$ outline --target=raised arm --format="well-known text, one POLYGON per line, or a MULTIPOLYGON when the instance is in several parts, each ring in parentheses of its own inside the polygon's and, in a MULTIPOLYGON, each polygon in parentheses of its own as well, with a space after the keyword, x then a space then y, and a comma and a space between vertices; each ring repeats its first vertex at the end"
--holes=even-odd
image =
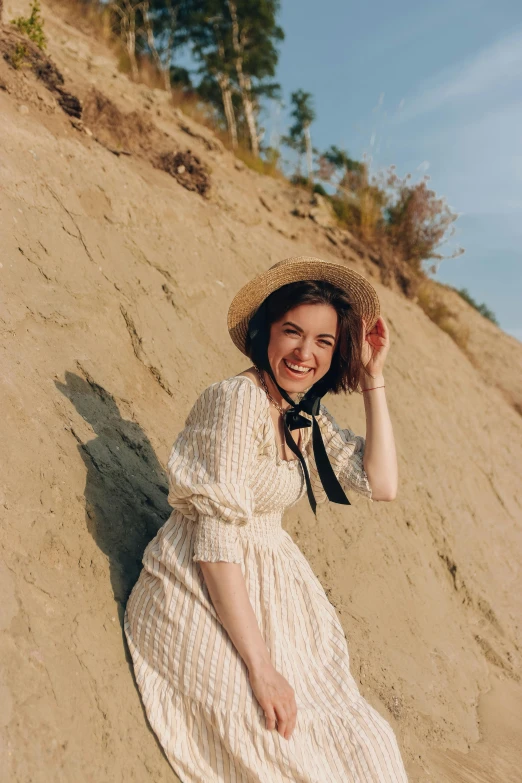
POLYGON ((398 482, 398 468, 396 451, 392 425, 388 409, 384 385, 384 375, 380 374, 372 377, 362 372, 360 383, 363 394, 366 420, 366 431, 365 446, 363 462, 365 471, 372 489, 373 500, 390 501, 394 500, 397 494, 398 482))
POLYGON ((363 361, 365 368, 360 375, 360 385, 364 401, 366 420, 366 433, 363 465, 372 489, 372 496, 374 500, 390 501, 396 499, 398 484, 398 467, 395 443, 392 426, 387 404, 383 368, 390 346, 389 328, 381 315, 373 328, 363 336, 363 361))

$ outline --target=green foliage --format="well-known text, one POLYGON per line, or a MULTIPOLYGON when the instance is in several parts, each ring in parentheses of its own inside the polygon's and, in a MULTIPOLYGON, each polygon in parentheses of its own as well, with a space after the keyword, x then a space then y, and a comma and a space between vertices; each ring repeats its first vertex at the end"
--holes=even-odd
POLYGON ((265 156, 266 166, 269 171, 274 174, 279 171, 279 166, 281 159, 281 153, 279 149, 271 146, 266 146, 268 147, 262 149, 265 156))
POLYGON ((313 187, 313 192, 321 195, 326 198, 330 198, 330 196, 325 189, 320 183, 315 183, 313 187))
POLYGON ((289 129, 288 135, 284 135, 281 140, 283 144, 298 153, 298 169, 297 174, 301 176, 302 158, 306 154, 308 173, 307 180, 311 182, 313 177, 312 166, 312 148, 310 132, 310 125, 315 119, 316 115, 313 106, 311 94, 300 89, 291 93, 291 100, 292 108, 291 115, 294 121, 293 125, 289 129))
MULTIPOLYGON (((33 0, 31 7, 31 12, 28 18, 21 16, 11 20, 11 24, 15 26, 20 32, 24 34, 38 46, 42 50, 46 49, 47 40, 43 28, 43 20, 40 15, 40 7, 39 0, 33 0)), ((13 67, 20 67, 21 62, 24 58, 26 53, 24 47, 17 45, 17 60, 18 64, 13 67)))
POLYGON ((332 166, 334 170, 339 170, 342 172, 354 172, 360 175, 362 175, 365 169, 365 164, 350 158, 347 152, 339 148, 335 145, 332 145, 323 155, 324 160, 332 166))
POLYGON ((308 178, 300 173, 296 171, 290 178, 290 183, 297 187, 302 187, 310 190, 310 182, 308 178))
POLYGON ((294 120, 294 124, 289 128, 289 135, 291 139, 302 138, 305 128, 309 126, 315 120, 316 116, 313 106, 311 93, 299 89, 291 94, 292 109, 291 114, 294 120))
POLYGON ((494 314, 484 303, 478 304, 469 293, 466 288, 458 289, 453 289, 469 304, 473 307, 483 316, 488 319, 496 325, 499 326, 499 322, 494 314))
MULTIPOLYGON (((248 128, 247 111, 252 110, 255 125, 260 109, 260 101, 264 98, 279 98, 281 85, 273 81, 278 60, 277 43, 284 39, 284 32, 275 20, 281 6, 278 0, 192 0, 187 18, 187 39, 195 59, 199 63, 198 73, 201 78, 197 89, 205 100, 209 100, 219 113, 222 124, 227 126, 235 124, 239 141, 247 144, 252 142, 252 128, 248 128), (230 105, 227 116, 226 101, 230 105)), ((233 129, 228 127, 231 134, 233 129)))
POLYGON ((348 200, 337 195, 334 195, 331 199, 331 203, 335 214, 341 226, 346 228, 352 230, 360 223, 360 211, 356 204, 348 202, 348 200))
POLYGON ((17 70, 20 69, 26 57, 27 53, 27 49, 23 44, 17 43, 15 49, 14 53, 10 55, 9 61, 13 68, 17 70))

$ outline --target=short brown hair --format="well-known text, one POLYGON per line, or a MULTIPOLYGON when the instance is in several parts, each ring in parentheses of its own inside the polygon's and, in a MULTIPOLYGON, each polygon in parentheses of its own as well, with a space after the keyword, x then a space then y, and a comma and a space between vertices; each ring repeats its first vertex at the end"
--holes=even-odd
POLYGON ((329 304, 336 310, 338 317, 339 335, 332 359, 330 369, 320 381, 323 394, 330 392, 336 395, 342 391, 353 392, 358 388, 360 372, 364 367, 361 356, 363 329, 362 319, 354 310, 346 294, 339 288, 326 281, 295 281, 282 286, 268 296, 263 304, 266 311, 266 321, 254 346, 251 342, 249 333, 246 339, 246 350, 249 357, 255 364, 260 365, 262 353, 267 347, 269 343, 271 325, 279 320, 289 311, 302 304, 329 304))

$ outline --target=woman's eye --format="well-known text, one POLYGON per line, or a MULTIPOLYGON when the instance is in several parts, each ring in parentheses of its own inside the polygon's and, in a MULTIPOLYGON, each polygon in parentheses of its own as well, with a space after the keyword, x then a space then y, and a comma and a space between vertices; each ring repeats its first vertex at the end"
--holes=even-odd
MULTIPOLYGON (((285 329, 284 332, 286 334, 294 334, 298 335, 299 334, 296 330, 290 329, 285 329)), ((319 341, 325 346, 328 347, 332 347, 332 343, 326 340, 323 339, 319 341)))

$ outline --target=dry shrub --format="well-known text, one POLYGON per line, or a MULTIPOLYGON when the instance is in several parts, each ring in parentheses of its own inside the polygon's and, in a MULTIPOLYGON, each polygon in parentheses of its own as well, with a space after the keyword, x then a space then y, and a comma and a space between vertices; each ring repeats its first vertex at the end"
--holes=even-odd
POLYGON ((195 155, 189 150, 182 152, 167 152, 160 154, 154 162, 155 167, 160 169, 168 173, 172 176, 184 187, 189 190, 198 192, 201 196, 207 196, 210 188, 210 173, 208 167, 195 155))
MULTIPOLYGON (((422 262, 431 259, 441 260, 445 258, 437 250, 441 243, 453 235, 455 230, 453 224, 459 215, 452 212, 444 198, 438 197, 434 191, 428 188, 429 176, 425 175, 420 182, 414 184, 410 183, 411 173, 402 178, 395 173, 395 166, 391 166, 387 171, 378 176, 382 190, 387 193, 386 205, 383 212, 385 223, 385 236, 390 246, 418 271, 422 271, 422 262)), ((449 257, 453 258, 462 254, 464 250, 460 247, 449 257)), ((437 268, 432 266, 432 272, 437 268)))
POLYGON ((63 88, 64 80, 63 76, 49 56, 44 53, 38 45, 14 28, 2 27, 0 31, 0 53, 8 64, 16 70, 24 66, 36 76, 55 97, 58 103, 67 114, 76 118, 80 118, 82 114, 82 106, 80 100, 63 88))
POLYGON ((85 98, 84 102, 83 121, 93 132, 97 141, 113 151, 118 152, 130 152, 146 156, 150 148, 164 142, 164 136, 144 114, 138 111, 124 113, 106 96, 97 89, 92 87, 85 98))
POLYGON ((173 141, 168 135, 154 125, 146 115, 139 111, 123 112, 106 96, 93 86, 85 98, 83 120, 93 133, 95 139, 115 154, 130 153, 149 161, 152 165, 170 174, 184 187, 207 197, 211 183, 210 171, 206 165, 189 150, 173 150, 173 141))

